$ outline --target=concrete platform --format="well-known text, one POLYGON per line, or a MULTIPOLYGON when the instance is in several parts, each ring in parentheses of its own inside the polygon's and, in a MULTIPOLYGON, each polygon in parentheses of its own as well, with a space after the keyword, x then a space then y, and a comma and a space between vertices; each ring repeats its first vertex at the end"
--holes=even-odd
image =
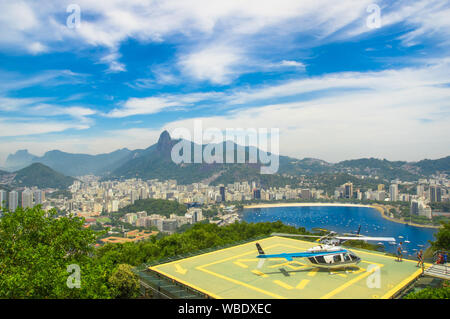
MULTIPOLYGON (((285 259, 273 260, 266 260, 262 268, 258 269, 256 241, 152 267, 150 269, 208 295, 213 298, 260 299, 274 298, 307 299, 380 299, 392 298, 399 291, 420 275, 422 270, 416 267, 417 261, 405 260, 397 262, 395 257, 388 256, 381 253, 355 249, 350 249, 363 260, 356 268, 337 270, 330 272, 326 269, 320 269, 307 266, 302 258, 288 263, 285 259)), ((267 254, 273 254, 287 252, 299 252, 316 245, 316 243, 276 236, 258 240, 267 254)))

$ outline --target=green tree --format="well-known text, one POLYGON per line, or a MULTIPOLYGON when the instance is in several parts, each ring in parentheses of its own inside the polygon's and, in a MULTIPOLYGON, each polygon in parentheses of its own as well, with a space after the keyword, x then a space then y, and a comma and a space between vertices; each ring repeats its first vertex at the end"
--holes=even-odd
POLYGON ((127 264, 119 264, 114 270, 109 280, 110 285, 114 291, 115 298, 136 298, 139 294, 139 278, 133 271, 131 266, 127 264))
POLYGON ((90 257, 94 251, 94 246, 97 235, 91 230, 83 227, 83 219, 72 217, 65 217, 55 218, 57 213, 53 210, 47 213, 38 206, 33 208, 18 208, 14 213, 6 211, 0 221, 0 298, 107 298, 111 297, 108 286, 106 284, 109 273, 107 265, 98 264, 90 257), (81 288, 69 288, 67 284, 68 279, 71 274, 67 271, 68 265, 78 265, 81 271, 81 288))
POLYGON ((434 235, 436 239, 434 242, 430 242, 433 250, 450 250, 450 222, 442 222, 442 228, 440 228, 438 232, 434 234, 434 235))
POLYGON ((434 288, 430 288, 430 287, 421 290, 417 292, 413 292, 409 294, 404 298, 406 299, 449 299, 450 297, 450 287, 434 288))

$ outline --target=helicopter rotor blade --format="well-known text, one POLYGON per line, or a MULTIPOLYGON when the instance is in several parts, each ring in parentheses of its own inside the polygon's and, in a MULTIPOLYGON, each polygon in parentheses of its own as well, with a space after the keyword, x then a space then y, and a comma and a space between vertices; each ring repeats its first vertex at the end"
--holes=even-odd
POLYGON ((354 240, 373 241, 383 241, 394 242, 396 241, 395 238, 391 237, 370 237, 366 236, 356 237, 349 237, 351 236, 345 237, 337 236, 336 239, 345 240, 354 240))
POLYGON ((309 235, 294 234, 280 233, 272 233, 271 236, 278 236, 295 237, 305 237, 318 238, 323 237, 325 236, 309 235))

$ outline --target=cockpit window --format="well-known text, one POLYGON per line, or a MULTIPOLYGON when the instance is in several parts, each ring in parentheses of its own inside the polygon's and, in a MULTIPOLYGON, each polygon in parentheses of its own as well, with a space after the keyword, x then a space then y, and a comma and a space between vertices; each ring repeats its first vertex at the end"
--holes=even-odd
POLYGON ((325 263, 325 260, 323 256, 317 256, 315 257, 318 263, 325 263))
POLYGON ((314 263, 312 264, 317 264, 317 262, 314 257, 309 257, 310 262, 314 263))
POLYGON ((353 260, 357 260, 359 258, 355 256, 356 255, 350 254, 351 259, 353 260))
POLYGON ((341 262, 342 258, 341 260, 341 255, 340 254, 338 255, 334 255, 333 258, 334 262, 341 262))
POLYGON ((344 254, 344 260, 346 261, 350 261, 351 260, 349 254, 345 253, 347 254, 344 254))

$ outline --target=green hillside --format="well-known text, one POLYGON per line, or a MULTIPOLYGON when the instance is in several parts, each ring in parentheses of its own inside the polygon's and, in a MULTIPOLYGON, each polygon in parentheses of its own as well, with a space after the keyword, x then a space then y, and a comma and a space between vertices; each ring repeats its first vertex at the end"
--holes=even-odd
POLYGON ((50 168, 40 163, 34 163, 27 167, 15 172, 14 185, 26 187, 31 187, 35 186, 41 188, 50 188, 65 189, 71 185, 75 180, 74 178, 67 176, 57 172, 50 168))

